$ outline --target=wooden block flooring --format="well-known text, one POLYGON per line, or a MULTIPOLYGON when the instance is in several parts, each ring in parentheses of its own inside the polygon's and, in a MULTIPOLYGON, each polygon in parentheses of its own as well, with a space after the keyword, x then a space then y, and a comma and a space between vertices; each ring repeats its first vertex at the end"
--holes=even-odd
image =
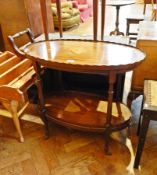
MULTIPOLYGON (((24 135, 25 139, 25 143, 19 143, 16 138, 17 138, 17 134, 12 121, 13 120, 2 117, 0 119, 0 175, 125 175, 129 174, 126 169, 129 163, 130 159, 130 155, 128 149, 123 145, 118 143, 117 141, 111 140, 111 146, 112 156, 105 156, 103 148, 104 142, 103 135, 99 134, 87 133, 70 130, 50 123, 50 138, 47 140, 44 139, 44 134, 43 125, 38 124, 26 121, 21 120, 24 135)), ((141 165, 141 170, 135 170, 135 175, 157 175, 157 163, 156 165, 157 157, 157 129, 157 123, 151 123, 145 147, 142 158, 141 165)), ((133 143, 134 152, 135 151, 137 144, 136 127, 135 123, 131 128, 131 139, 133 143)))

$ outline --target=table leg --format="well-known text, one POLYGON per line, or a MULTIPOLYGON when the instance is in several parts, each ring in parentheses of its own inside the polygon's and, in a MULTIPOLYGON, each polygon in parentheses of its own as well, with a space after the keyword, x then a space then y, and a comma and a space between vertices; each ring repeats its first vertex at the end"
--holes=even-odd
POLYGON ((116 16, 115 29, 114 31, 110 32, 110 35, 120 35, 124 36, 124 33, 119 31, 119 14, 120 6, 116 6, 116 16))
MULTIPOLYGON (((116 73, 113 71, 109 73, 109 82, 108 99, 107 114, 106 123, 105 128, 106 126, 105 133, 105 152, 108 156, 109 155, 111 154, 109 150, 109 145, 110 137, 112 137, 112 135, 116 135, 112 132, 118 131, 117 128, 116 130, 112 124, 112 107, 113 99, 114 89, 114 85, 116 81, 117 77, 118 79, 118 81, 120 81, 122 77, 122 75, 119 75, 119 77, 116 76, 116 73)), ((133 151, 131 143, 130 138, 126 137, 125 139, 121 138, 120 130, 123 130, 124 128, 128 127, 128 132, 130 128, 130 120, 129 122, 126 126, 122 126, 121 129, 118 130, 120 131, 115 133, 117 133, 115 138, 113 138, 119 141, 119 142, 123 142, 128 148, 130 152, 131 156, 131 160, 129 166, 128 165, 128 170, 132 171, 133 167, 134 154, 133 151)), ((116 98, 117 102, 116 103, 119 116, 123 115, 121 110, 119 101, 121 101, 121 99, 120 98, 116 98)), ((128 136, 130 135, 129 133, 128 136)))
POLYGON ((126 131, 128 130, 121 130, 123 131, 114 132, 111 134, 111 138, 121 144, 125 145, 127 148, 129 152, 130 156, 129 155, 130 159, 129 157, 130 160, 128 166, 127 165, 126 169, 128 172, 128 174, 134 175, 134 165, 135 155, 132 142, 128 132, 126 131))
POLYGON ((41 118, 44 123, 45 127, 45 138, 47 139, 49 137, 48 122, 46 115, 46 110, 44 100, 42 88, 40 73, 41 72, 40 69, 41 71, 40 65, 36 62, 34 62, 34 65, 33 65, 36 72, 37 79, 36 84, 38 93, 39 103, 39 109, 41 118))
POLYGON ((111 132, 111 127, 112 111, 112 107, 113 95, 114 91, 113 88, 114 84, 116 81, 116 73, 114 72, 110 72, 109 75, 109 86, 108 95, 108 99, 107 114, 106 124, 105 137, 105 151, 107 155, 110 155, 109 148, 109 143, 110 135, 112 131, 111 132))

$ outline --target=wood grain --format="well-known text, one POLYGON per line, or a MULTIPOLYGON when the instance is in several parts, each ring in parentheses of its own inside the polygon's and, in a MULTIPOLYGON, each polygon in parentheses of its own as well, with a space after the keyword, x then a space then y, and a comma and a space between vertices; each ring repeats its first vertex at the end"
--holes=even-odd
POLYGON ((100 73, 104 73, 109 70, 115 70, 121 72, 129 71, 138 65, 144 58, 145 54, 139 50, 133 47, 129 46, 111 43, 103 42, 95 42, 83 40, 58 40, 54 41, 51 41, 34 43, 26 47, 24 51, 29 58, 40 63, 41 64, 46 66, 50 68, 74 72, 79 72, 100 73))
MULTIPOLYGON (((25 175, 28 173, 31 175, 40 175, 44 173, 44 175, 66 175, 64 174, 76 175, 76 173, 80 174, 91 175, 114 174, 118 175, 123 174, 128 174, 126 168, 129 163, 130 159, 130 155, 127 149, 123 145, 111 140, 111 147, 114 153, 110 156, 105 156, 103 146, 104 139, 103 135, 98 134, 84 133, 76 131, 72 131, 61 127, 56 125, 50 124, 50 137, 48 140, 44 140, 43 135, 43 126, 30 122, 22 121, 23 129, 25 136, 25 143, 18 143, 16 139, 12 139, 16 136, 16 132, 12 126, 12 120, 4 118, 0 118, 3 122, 0 122, 0 127, 5 129, 0 135, 0 163, 1 167, 0 170, 0 174, 7 175, 11 173, 15 173, 19 175, 25 175), (73 145, 73 149, 65 152, 65 147, 70 144, 73 145), (6 131, 8 132, 7 136, 5 133, 6 127, 10 129, 6 131)), ((156 151, 157 147, 156 130, 156 124, 152 122, 146 143, 146 146, 143 152, 143 157, 141 161, 142 166, 140 171, 135 169, 135 175, 151 175, 156 173, 157 169, 155 162, 157 156, 156 151)), ((133 143, 133 147, 135 151, 137 144, 136 125, 131 126, 131 136, 133 143)))

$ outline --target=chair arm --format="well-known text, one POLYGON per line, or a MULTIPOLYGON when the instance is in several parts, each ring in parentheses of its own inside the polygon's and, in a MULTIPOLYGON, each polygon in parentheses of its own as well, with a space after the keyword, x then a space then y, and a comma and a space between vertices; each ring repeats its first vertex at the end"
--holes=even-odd
POLYGON ((33 35, 30 29, 28 27, 26 30, 22 31, 11 36, 11 35, 8 36, 8 40, 11 46, 14 50, 17 55, 22 57, 26 56, 25 55, 19 48, 16 44, 15 40, 20 37, 26 34, 28 37, 31 43, 35 42, 33 35))

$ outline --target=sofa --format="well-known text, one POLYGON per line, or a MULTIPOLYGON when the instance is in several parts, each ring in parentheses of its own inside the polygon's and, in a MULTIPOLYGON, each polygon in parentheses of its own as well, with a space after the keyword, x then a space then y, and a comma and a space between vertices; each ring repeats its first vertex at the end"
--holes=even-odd
MULTIPOLYGON (((67 29, 79 24, 80 22, 80 13, 78 9, 74 7, 73 8, 73 3, 69 1, 64 0, 62 1, 61 2, 61 11, 62 25, 63 29, 67 29)), ((55 1, 50 1, 52 2, 51 5, 52 15, 53 13, 54 27, 57 28, 58 28, 59 25, 57 13, 57 9, 55 1)))
POLYGON ((79 9, 80 13, 81 21, 84 22, 91 16, 93 15, 93 0, 71 0, 73 4, 74 7, 79 9))

